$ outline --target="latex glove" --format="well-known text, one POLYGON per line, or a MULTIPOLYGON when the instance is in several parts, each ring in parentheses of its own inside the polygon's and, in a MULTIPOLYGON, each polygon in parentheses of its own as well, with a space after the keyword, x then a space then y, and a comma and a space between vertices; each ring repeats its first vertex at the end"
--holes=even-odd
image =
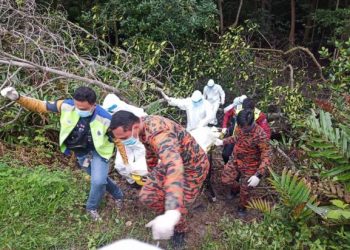
POLYGON ((227 130, 227 128, 222 128, 222 130, 221 130, 223 134, 226 134, 227 130))
POLYGON ((1 90, 1 94, 3 97, 7 97, 9 99, 13 101, 17 101, 15 100, 19 99, 19 95, 15 88, 11 87, 7 87, 1 90))
POLYGON ((223 140, 217 139, 216 139, 214 143, 216 146, 222 146, 223 144, 223 140))
POLYGON ((248 186, 253 187, 255 187, 259 184, 260 180, 257 176, 254 175, 252 176, 248 179, 248 186))
POLYGON ((179 222, 181 215, 181 213, 177 210, 168 210, 162 215, 158 216, 147 224, 146 223, 146 227, 152 227, 152 231, 153 239, 156 240, 165 240, 170 239, 172 235, 173 236, 174 232, 174 228, 177 223, 179 222))

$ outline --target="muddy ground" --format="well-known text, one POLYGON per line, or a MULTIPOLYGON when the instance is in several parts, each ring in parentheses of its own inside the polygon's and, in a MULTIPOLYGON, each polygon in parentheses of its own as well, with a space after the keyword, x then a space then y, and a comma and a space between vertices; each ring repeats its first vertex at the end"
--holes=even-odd
MULTIPOLYGON (((260 219, 262 215, 258 212, 253 210, 247 210, 247 216, 241 217, 236 213, 239 196, 232 200, 226 200, 226 195, 228 191, 228 187, 222 185, 220 177, 223 166, 223 162, 221 156, 221 148, 216 148, 213 153, 212 176, 211 180, 216 196, 217 200, 213 202, 207 188, 205 187, 190 211, 188 220, 189 224, 189 229, 186 237, 187 249, 199 249, 210 232, 211 239, 221 239, 224 237, 217 225, 224 215, 229 218, 243 220, 248 222, 260 219)), ((57 152, 49 154, 42 149, 29 148, 23 147, 6 145, 0 142, 0 157, 10 152, 13 157, 16 161, 22 162, 29 167, 34 167, 40 165, 50 166, 55 169, 59 168, 63 169, 68 168, 75 171, 77 168, 74 157, 68 158, 57 152)), ((111 175, 122 188, 125 194, 126 200, 121 215, 125 220, 136 221, 139 216, 148 221, 156 215, 141 205, 137 200, 139 189, 132 187, 118 175, 116 171, 111 167, 111 175)), ((259 197, 274 202, 277 197, 265 177, 254 193, 254 197, 259 197)), ((110 195, 107 195, 107 201, 103 210, 101 211, 103 218, 110 218, 110 213, 115 212, 115 206, 110 195)), ((286 164, 274 154, 274 166, 282 166, 286 164)), ((167 244, 163 241, 160 246, 165 249, 168 249, 167 244)), ((151 232, 149 229, 145 238, 151 239, 151 232)))
MULTIPOLYGON (((228 191, 228 187, 221 184, 221 172, 223 168, 223 162, 221 156, 221 147, 213 151, 213 164, 211 181, 216 195, 216 201, 213 202, 208 188, 204 188, 201 194, 191 209, 188 219, 189 225, 189 229, 186 238, 186 249, 199 249, 210 232, 211 239, 223 239, 223 232, 216 226, 220 221, 224 215, 229 218, 243 220, 249 223, 252 221, 261 219, 262 214, 254 210, 248 209, 245 217, 238 216, 237 209, 239 195, 232 200, 227 200, 226 197, 228 191)), ((122 187, 125 193, 125 197, 129 197, 125 203, 126 209, 124 216, 128 217, 132 214, 145 214, 145 208, 141 206, 137 200, 138 189, 132 188, 123 180, 114 171, 112 175, 122 187)), ((273 202, 276 200, 276 195, 265 179, 261 183, 254 193, 254 198, 258 197, 273 202)), ((159 246, 167 250, 167 245, 164 243, 159 246)), ((113 205, 112 201, 108 202, 113 205)))

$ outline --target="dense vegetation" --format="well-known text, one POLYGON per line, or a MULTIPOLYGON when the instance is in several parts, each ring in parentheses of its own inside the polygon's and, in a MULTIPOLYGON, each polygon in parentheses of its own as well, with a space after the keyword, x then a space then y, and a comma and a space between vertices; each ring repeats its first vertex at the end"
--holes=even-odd
MULTIPOLYGON (((235 96, 246 94, 258 101, 258 107, 268 114, 273 130, 274 163, 272 167, 269 188, 273 194, 274 200, 257 199, 250 206, 263 212, 263 219, 247 224, 224 216, 216 225, 222 233, 214 238, 209 233, 200 247, 207 249, 339 249, 349 247, 350 192, 350 1, 308 0, 298 1, 264 0, 260 1, 164 0, 139 1, 133 0, 73 1, 56 0, 52 1, 8 0, 0 2, 0 88, 12 84, 22 93, 41 99, 50 100, 70 96, 76 87, 82 84, 93 86, 99 94, 99 102, 107 92, 114 92, 127 101, 143 107, 151 114, 160 114, 183 123, 185 115, 165 105, 160 98, 158 87, 174 97, 186 96, 196 89, 202 89, 209 77, 221 84, 227 94, 226 104, 230 104, 235 96)), ((137 225, 126 229, 125 222, 128 215, 109 214, 108 225, 93 225, 81 214, 86 186, 79 173, 60 169, 60 158, 54 165, 51 159, 57 156, 58 116, 30 113, 0 98, 0 244, 6 248, 93 248, 129 235, 147 241, 150 235, 138 227, 145 222, 143 215, 137 225), (10 160, 21 154, 21 146, 26 150, 41 149, 32 153, 35 158, 17 162, 10 160)))

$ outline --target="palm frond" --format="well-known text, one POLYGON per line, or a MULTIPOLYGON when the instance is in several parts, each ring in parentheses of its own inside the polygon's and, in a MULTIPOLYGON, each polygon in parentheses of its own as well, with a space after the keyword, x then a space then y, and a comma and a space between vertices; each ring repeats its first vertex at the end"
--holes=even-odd
POLYGON ((311 195, 311 188, 304 178, 299 178, 298 173, 294 173, 290 170, 284 169, 281 176, 277 175, 272 169, 269 169, 271 173, 272 178, 270 178, 270 181, 275 190, 281 195, 282 201, 285 207, 290 210, 290 214, 295 218, 306 218, 312 214, 312 211, 306 206, 307 202, 317 207, 316 197, 311 195))
POLYGON ((270 214, 274 207, 267 201, 259 198, 257 199, 251 199, 248 203, 248 204, 247 208, 254 209, 258 210, 266 214, 270 214))

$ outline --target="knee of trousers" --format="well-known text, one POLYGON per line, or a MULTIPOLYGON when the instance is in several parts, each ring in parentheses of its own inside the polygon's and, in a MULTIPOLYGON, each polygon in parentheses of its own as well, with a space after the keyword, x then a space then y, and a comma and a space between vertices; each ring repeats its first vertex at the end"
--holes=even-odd
POLYGON ((102 178, 91 178, 91 186, 98 187, 102 187, 106 185, 107 183, 107 179, 105 178, 106 179, 102 178))

